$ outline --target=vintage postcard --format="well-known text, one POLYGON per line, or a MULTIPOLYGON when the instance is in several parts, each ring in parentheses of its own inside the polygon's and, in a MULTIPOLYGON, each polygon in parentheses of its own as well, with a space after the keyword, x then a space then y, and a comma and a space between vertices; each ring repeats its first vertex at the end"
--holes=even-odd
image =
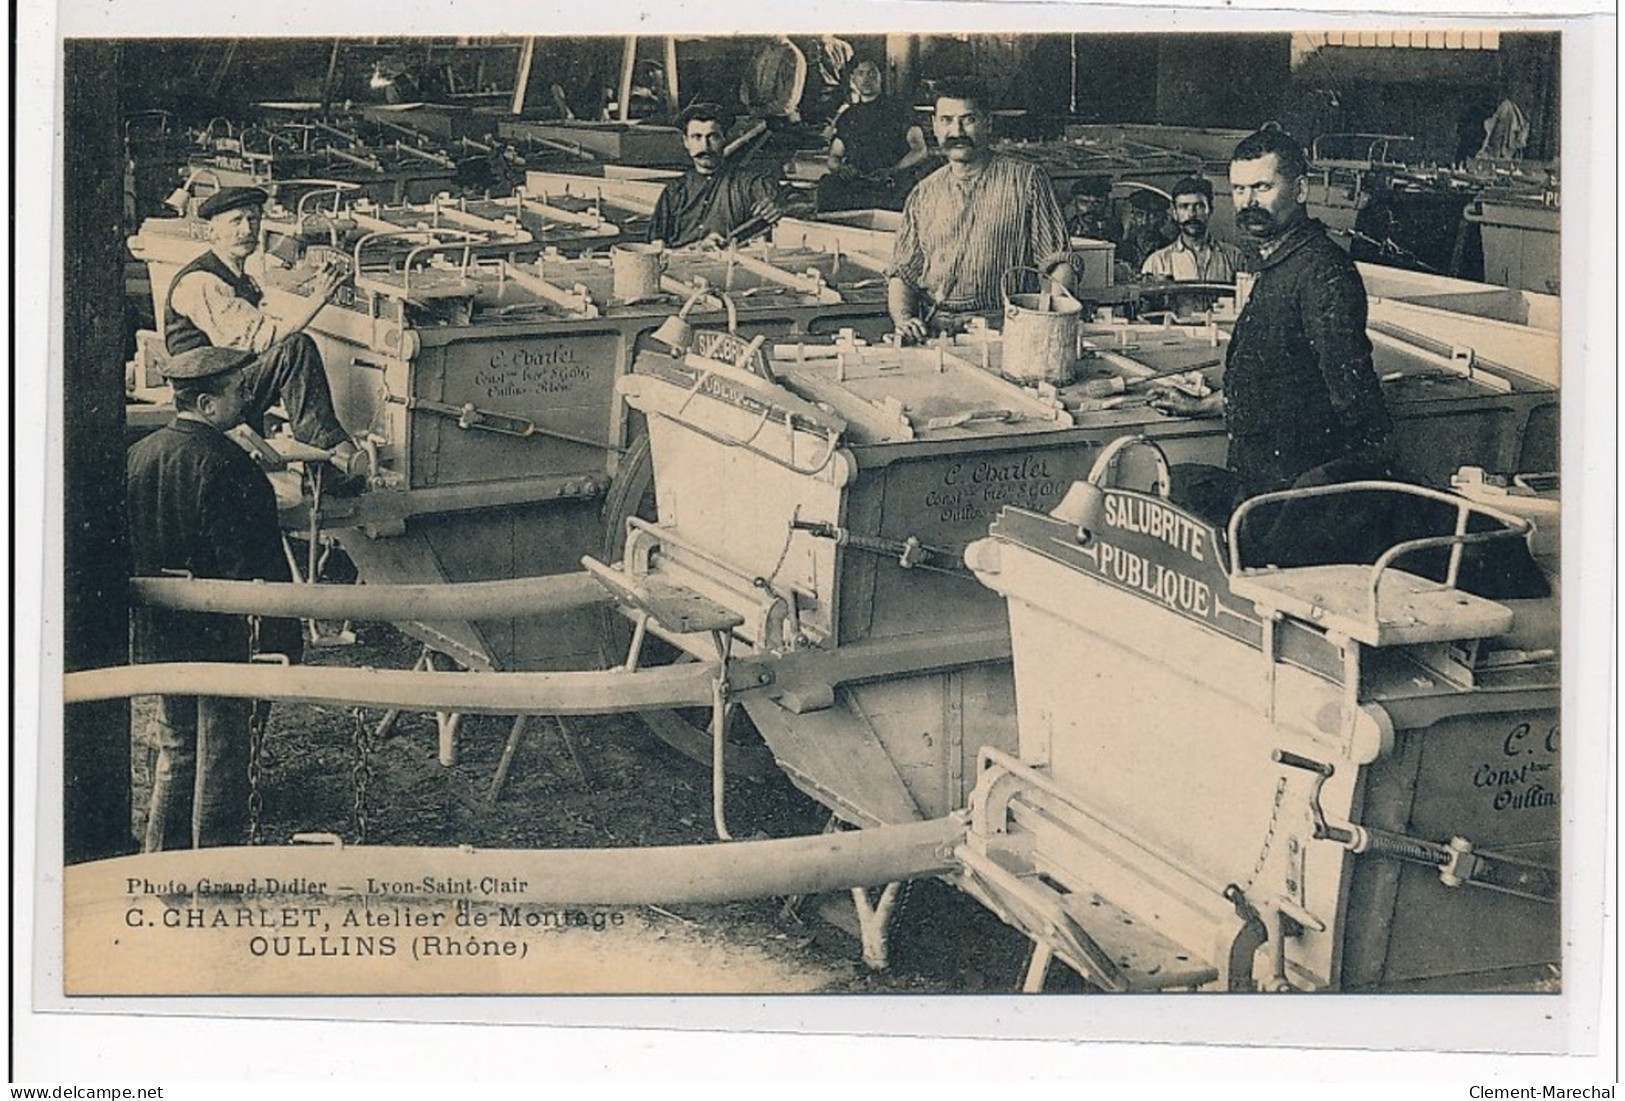
POLYGON ((41 303, 52 374, 41 708, 18 764, 39 765, 34 1005, 55 1012, 275 1012, 741 1027, 726 1001, 536 1003, 540 995, 844 995, 814 1004, 757 998, 754 1025, 997 1036, 968 1003, 922 994, 1049 995, 1015 1035, 1553 1053, 1595 1049, 1609 777, 1604 644, 1611 531, 1611 342, 1595 338, 1614 247, 1597 214, 1600 98, 1614 61, 1590 20, 1182 16, 1180 29, 1129 10, 852 7, 738 33, 668 21, 536 34, 483 17, 364 36, 348 28, 106 25, 68 5, 61 18, 55 108, 53 299, 41 303))

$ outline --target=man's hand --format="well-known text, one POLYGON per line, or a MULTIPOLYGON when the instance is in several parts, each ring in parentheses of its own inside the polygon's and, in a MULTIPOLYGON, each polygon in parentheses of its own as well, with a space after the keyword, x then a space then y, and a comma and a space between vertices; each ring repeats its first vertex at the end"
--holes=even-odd
POLYGON ((1173 388, 1153 388, 1150 407, 1165 415, 1196 418, 1221 416, 1224 408, 1222 392, 1210 394, 1201 398, 1194 398, 1173 388))
POLYGON ((318 301, 325 302, 331 301, 339 288, 348 278, 348 269, 327 261, 317 272, 312 283, 312 293, 318 301))
POLYGON ((928 333, 927 324, 918 317, 910 317, 903 320, 894 320, 894 327, 900 344, 904 345, 922 343, 926 340, 928 333))
POLYGON ((751 216, 770 222, 776 221, 785 214, 775 197, 767 197, 758 200, 751 209, 751 216))

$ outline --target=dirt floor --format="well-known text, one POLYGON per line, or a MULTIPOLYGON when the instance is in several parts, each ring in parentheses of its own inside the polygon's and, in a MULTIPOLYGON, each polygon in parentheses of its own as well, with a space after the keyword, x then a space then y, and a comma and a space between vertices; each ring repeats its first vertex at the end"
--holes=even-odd
MULTIPOLYGON (((435 716, 402 713, 382 737, 368 737, 365 812, 368 844, 538 848, 689 844, 712 841, 709 769, 671 748, 634 716, 571 718, 562 732, 555 720, 532 719, 498 798, 487 798, 512 722, 501 717, 466 717, 458 734, 459 762, 441 766, 435 716)), ((640 908, 644 935, 678 944, 692 966, 713 969, 719 989, 730 988, 729 966, 771 975, 773 988, 806 992, 1010 992, 1020 987, 1030 943, 975 902, 940 881, 928 880, 906 885, 891 922, 889 968, 877 972, 863 965, 858 938, 821 915, 828 913, 855 931, 849 897, 773 899, 714 906, 640 908)), ((331 833, 352 844, 358 840, 355 710, 305 705, 273 707, 264 746, 262 827, 266 844, 286 844, 297 833, 331 833)), ((729 825, 736 838, 784 837, 820 832, 828 812, 777 774, 767 781, 729 783, 729 825)), ((354 645, 307 649, 308 664, 410 668, 419 644, 387 625, 361 624, 354 645)), ((135 827, 139 831, 148 780, 142 734, 151 712, 150 701, 136 701, 135 827)), ((1057 966, 1051 970, 1050 990, 1084 990, 1076 976, 1057 966)), ((362 730, 375 730, 383 714, 375 709, 359 713, 362 730)))

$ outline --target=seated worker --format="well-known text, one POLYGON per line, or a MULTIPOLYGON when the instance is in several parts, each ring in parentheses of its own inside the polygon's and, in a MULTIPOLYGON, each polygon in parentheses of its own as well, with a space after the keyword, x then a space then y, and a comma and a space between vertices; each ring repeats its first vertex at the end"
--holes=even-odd
MULTIPOLYGON (((179 572, 202 579, 290 581, 272 486, 255 462, 224 433, 242 422, 250 407, 254 352, 203 346, 172 356, 162 367, 174 390, 175 420, 131 446, 127 456, 127 519, 134 575, 148 577, 179 572)), ((159 698, 156 728, 157 755, 144 850, 241 844, 248 809, 251 699, 167 696, 159 698)), ((134 659, 138 662, 247 662, 255 641, 247 617, 139 606, 134 612, 134 659)), ((258 649, 300 656, 299 622, 267 619, 258 626, 258 649)))
POLYGON ((245 424, 263 435, 265 413, 280 398, 290 416, 293 433, 300 441, 334 453, 333 465, 346 474, 360 474, 366 460, 337 419, 326 373, 318 348, 305 330, 347 277, 342 270, 326 265, 317 272, 305 309, 292 317, 277 317, 263 308, 263 291, 244 267, 259 248, 260 225, 268 193, 254 187, 225 187, 202 202, 197 213, 207 221, 210 249, 180 270, 168 291, 164 312, 165 346, 171 357, 203 346, 254 352, 253 361, 245 368, 246 392, 245 424))
POLYGON ((1174 391, 1158 393, 1152 407, 1172 416, 1224 416, 1229 440, 1226 470, 1196 466, 1175 467, 1174 498, 1218 524, 1245 498, 1289 487, 1391 476, 1391 421, 1373 365, 1372 346, 1366 332, 1368 295, 1351 257, 1330 239, 1323 224, 1307 215, 1308 159, 1295 139, 1279 131, 1259 131, 1237 145, 1229 169, 1237 226, 1257 243, 1262 257, 1251 294, 1235 325, 1226 353, 1223 390, 1199 399, 1174 391))
MULTIPOLYGON (((1229 243, 1212 239, 1208 230, 1213 207, 1213 187, 1206 179, 1186 176, 1175 184, 1170 194, 1171 215, 1179 234, 1174 242, 1150 254, 1142 263, 1142 278, 1187 282, 1234 283, 1236 273, 1245 269, 1245 258, 1241 249, 1229 243)), ((1181 295, 1172 301, 1179 313, 1195 312, 1210 307, 1213 295, 1181 295)))
POLYGON ((661 241, 673 248, 698 243, 719 246, 748 223, 758 223, 764 229, 781 215, 778 180, 759 167, 724 158, 725 134, 718 105, 701 103, 688 107, 678 121, 692 166, 682 177, 666 184, 658 199, 649 224, 648 241, 661 241))
POLYGON ((1001 278, 1012 268, 1033 268, 1068 291, 1076 283, 1067 228, 1047 176, 1037 166, 993 153, 987 94, 968 81, 943 81, 939 86, 931 125, 948 162, 916 185, 905 203, 888 282, 888 306, 897 334, 905 341, 922 340, 933 332, 956 332, 968 316, 1002 310, 1001 278))
POLYGON ((850 95, 827 131, 831 142, 829 153, 830 174, 818 180, 817 205, 820 211, 872 208, 900 209, 914 181, 914 169, 930 156, 923 130, 910 104, 882 94, 881 67, 871 58, 859 58, 850 70, 850 95))

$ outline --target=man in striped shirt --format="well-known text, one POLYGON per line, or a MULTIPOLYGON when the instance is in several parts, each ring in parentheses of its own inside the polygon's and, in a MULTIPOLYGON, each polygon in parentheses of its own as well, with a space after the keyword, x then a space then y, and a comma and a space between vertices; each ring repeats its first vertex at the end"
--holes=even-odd
POLYGON ((924 340, 929 334, 958 331, 967 316, 1002 309, 1001 277, 1012 268, 1035 268, 1068 291, 1074 282, 1069 236, 1063 214, 1047 178, 1037 166, 992 154, 986 93, 968 82, 944 82, 939 86, 932 127, 948 163, 922 181, 909 195, 896 241, 888 285, 888 305, 896 331, 905 342, 924 340))

